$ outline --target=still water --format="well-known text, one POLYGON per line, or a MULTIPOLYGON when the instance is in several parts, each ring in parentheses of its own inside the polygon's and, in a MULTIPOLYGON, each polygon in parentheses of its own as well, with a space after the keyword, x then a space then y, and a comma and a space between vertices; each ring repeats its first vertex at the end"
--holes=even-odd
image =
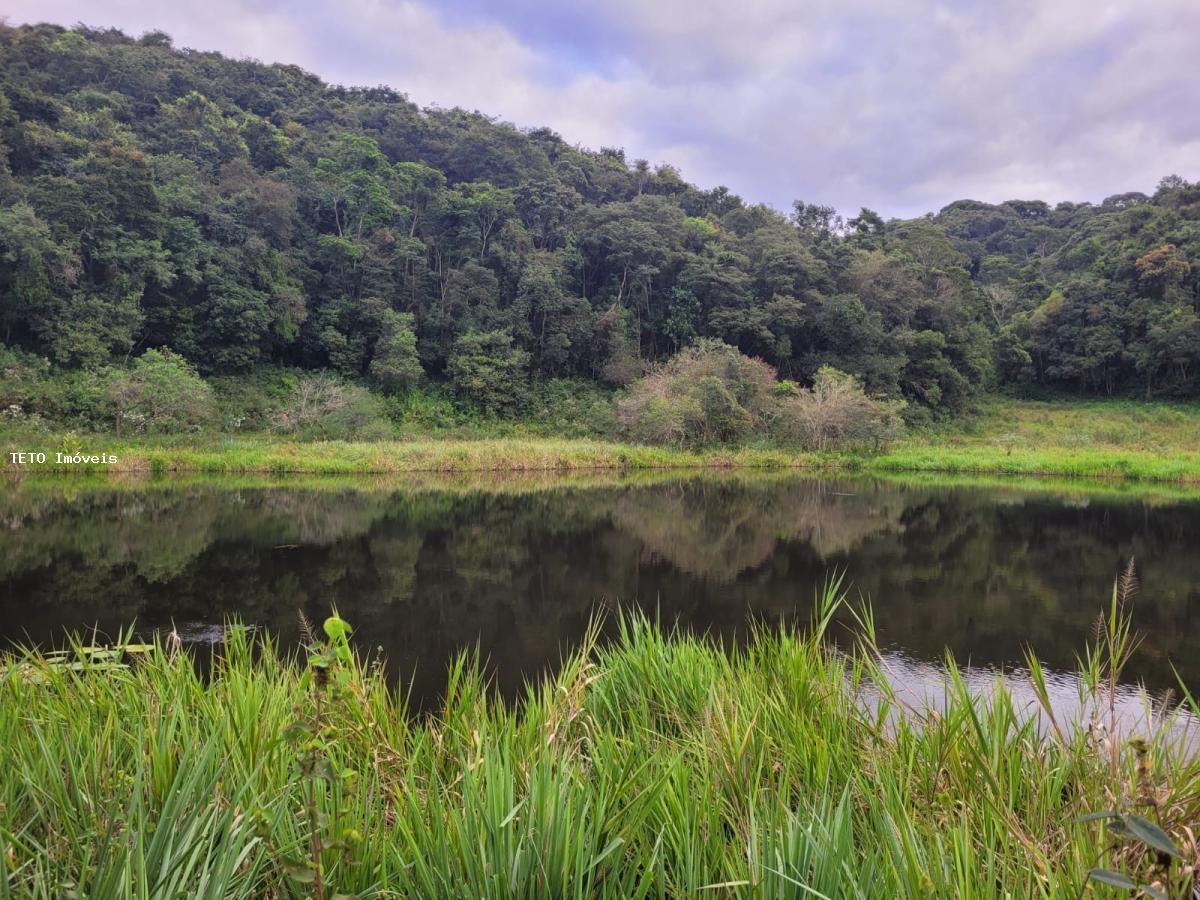
POLYGON ((843 572, 854 594, 870 600, 879 640, 895 666, 917 672, 943 660, 946 649, 975 672, 1019 666, 1028 646, 1050 667, 1068 671, 1089 639, 1118 572, 1133 556, 1141 584, 1132 609, 1143 642, 1127 675, 1158 691, 1175 685, 1172 663, 1192 690, 1200 686, 1200 498, 1169 494, 1123 494, 1097 486, 917 483, 855 478, 661 476, 481 481, 124 482, 59 479, 3 483, 0 499, 0 642, 61 643, 65 631, 95 628, 110 636, 134 621, 141 632, 176 627, 187 640, 215 641, 230 616, 277 634, 284 643, 298 640, 297 609, 318 620, 334 605, 355 627, 360 647, 381 650, 421 708, 436 702, 449 659, 477 642, 502 693, 515 694, 526 680, 552 668, 597 612, 632 605, 684 626, 738 640, 751 620, 771 622, 809 616, 814 593, 831 572, 843 572))

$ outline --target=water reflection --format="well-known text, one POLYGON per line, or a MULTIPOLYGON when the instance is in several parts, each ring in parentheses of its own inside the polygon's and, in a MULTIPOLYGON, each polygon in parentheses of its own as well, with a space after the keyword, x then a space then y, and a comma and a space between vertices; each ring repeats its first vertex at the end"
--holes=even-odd
POLYGON ((478 641, 502 691, 513 693, 578 640, 596 608, 630 604, 732 640, 744 633, 748 618, 776 621, 807 614, 814 590, 837 568, 872 604, 880 642, 911 661, 937 663, 946 648, 974 667, 1013 666, 1030 645, 1050 667, 1071 668, 1121 566, 1133 555, 1142 580, 1134 620, 1146 639, 1129 674, 1157 690, 1174 685, 1173 662, 1192 689, 1200 685, 1200 504, 1192 499, 965 485, 904 484, 866 479, 824 481, 780 476, 768 478, 671 477, 647 483, 610 479, 599 484, 504 484, 497 489, 435 483, 371 486, 333 482, 295 485, 26 483, 8 485, 0 502, 0 639, 54 641, 67 629, 95 625, 110 633, 135 619, 146 629, 183 623, 202 631, 233 615, 294 641, 298 607, 315 619, 336 604, 365 645, 381 647, 399 677, 415 676, 414 695, 422 703, 436 698, 448 657, 478 641))
MULTIPOLYGON (((1074 672, 1046 672, 1045 686, 1052 717, 1038 698, 1027 669, 1018 667, 1006 670, 965 666, 958 670, 967 689, 975 697, 991 698, 1002 689, 1012 698, 1014 713, 1023 721, 1036 718, 1039 732, 1044 735, 1056 730, 1068 736, 1074 724, 1095 727, 1097 736, 1107 736, 1115 731, 1123 737, 1159 737, 1163 747, 1189 757, 1200 745, 1200 722, 1172 689, 1154 692, 1139 684, 1118 684, 1110 708, 1106 693, 1094 694, 1084 689, 1074 672)), ((881 663, 894 703, 892 715, 924 715, 947 708, 947 674, 943 664, 914 659, 899 650, 883 653, 881 663)), ((877 697, 867 697, 868 702, 877 702, 877 697)))

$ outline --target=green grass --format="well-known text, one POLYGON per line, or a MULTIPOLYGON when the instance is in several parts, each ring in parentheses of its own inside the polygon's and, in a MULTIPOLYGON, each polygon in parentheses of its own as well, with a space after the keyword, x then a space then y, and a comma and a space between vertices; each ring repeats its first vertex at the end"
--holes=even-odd
MULTIPOLYGON (((296 474, 387 474, 417 472, 524 472, 683 468, 784 467, 796 463, 796 454, 773 448, 729 448, 693 451, 582 439, 575 440, 506 438, 502 439, 385 441, 367 442, 337 441, 298 442, 255 436, 242 438, 198 439, 187 445, 181 441, 136 443, 81 439, 86 454, 105 452, 118 456, 117 465, 55 466, 49 449, 47 464, 26 466, 26 471, 49 472, 75 471, 128 473, 189 472, 220 474, 259 473, 296 474)), ((17 468, 5 457, 8 471, 17 468)))
MULTIPOLYGON (((1200 761, 1165 729, 1128 742, 1104 703, 1131 642, 1116 599, 1098 652, 1088 656, 1081 677, 1094 711, 1088 723, 1039 720, 1000 684, 984 699, 952 676, 939 711, 906 709, 890 692, 867 639, 852 655, 831 650, 823 636, 838 600, 830 589, 811 630, 760 630, 744 649, 721 648, 705 638, 665 631, 640 618, 622 618, 613 643, 586 642, 551 679, 530 687, 522 703, 495 701, 470 655, 451 668, 442 710, 418 719, 377 668, 342 659, 330 640, 305 670, 236 629, 207 681, 171 647, 131 648, 122 655, 6 656, 0 690, 0 896, 28 897, 524 897, 1081 897, 1091 869, 1101 867, 1175 891, 1190 890, 1188 834, 1200 812, 1200 761), (1181 844, 1187 859, 1162 866, 1145 841, 1181 844), (1121 835, 1112 820, 1079 821, 1098 810, 1125 814, 1121 835)), ((1035 694, 1045 680, 1032 664, 1035 694)))
MULTIPOLYGON (((332 492, 477 493, 519 495, 566 490, 658 485, 700 476, 711 484, 731 483, 750 486, 768 483, 792 484, 796 478, 810 477, 807 472, 785 467, 747 468, 732 467, 704 470, 669 468, 595 468, 564 470, 471 470, 448 472, 424 471, 389 474, 296 474, 242 473, 232 474, 193 472, 167 473, 128 472, 116 474, 88 473, 69 478, 42 475, 14 480, 9 484, 11 497, 79 498, 90 493, 173 491, 197 485, 223 489, 277 489, 332 492)), ((916 487, 962 487, 1020 494, 1039 493, 1063 497, 1136 496, 1139 501, 1171 503, 1200 497, 1200 482, 1147 482, 1125 479, 1088 479, 1042 476, 878 470, 865 473, 821 472, 819 478, 835 478, 853 484, 862 479, 916 487)))
POLYGON ((1038 401, 985 397, 972 415, 926 431, 917 437, 939 445, 958 447, 996 447, 1017 450, 1035 450, 1053 447, 1078 450, 1120 450, 1162 454, 1200 451, 1200 403, 1147 402, 1128 400, 1072 400, 1038 401))
POLYGON ((874 471, 905 472, 983 473, 1193 483, 1200 482, 1200 404, 1147 403, 1132 401, 1024 401, 987 397, 973 416, 918 433, 867 464, 874 471))
MULTIPOLYGON (((862 471, 879 473, 922 472, 1097 478, 1184 484, 1200 484, 1200 405, 1116 401, 1044 402, 987 398, 976 413, 953 423, 927 427, 881 453, 849 452, 821 454, 773 446, 746 446, 696 450, 631 445, 589 438, 510 437, 470 439, 422 437, 409 440, 300 442, 267 435, 223 436, 208 435, 118 440, 110 437, 0 438, 6 471, 16 470, 6 453, 18 449, 41 449, 52 459, 62 449, 118 455, 118 465, 82 467, 91 471, 235 474, 387 474, 421 472, 512 472, 687 468, 788 468, 862 471)), ((25 469, 47 472, 79 471, 49 463, 25 469)))

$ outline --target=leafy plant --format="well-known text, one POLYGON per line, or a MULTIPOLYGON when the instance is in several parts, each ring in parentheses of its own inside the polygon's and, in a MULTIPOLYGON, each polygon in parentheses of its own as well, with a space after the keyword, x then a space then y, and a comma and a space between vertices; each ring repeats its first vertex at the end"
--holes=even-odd
MULTIPOLYGON (((311 885, 316 900, 325 900, 327 893, 325 857, 330 852, 347 854, 362 841, 357 829, 347 827, 331 838, 330 822, 337 818, 336 801, 342 785, 353 781, 358 774, 352 769, 337 767, 333 751, 338 731, 328 715, 330 707, 353 699, 349 687, 352 676, 353 655, 349 645, 351 627, 334 612, 322 625, 324 639, 319 639, 301 613, 302 628, 308 636, 306 668, 298 683, 305 700, 295 708, 296 717, 284 730, 283 737, 295 754, 297 776, 301 784, 308 835, 308 859, 289 859, 283 864, 288 877, 294 883, 311 885), (331 810, 328 801, 336 806, 331 810)), ((338 894, 333 900, 346 896, 338 894)))
POLYGON ((1128 875, 1110 869, 1096 868, 1089 870, 1089 878, 1100 883, 1132 891, 1136 890, 1156 900, 1171 900, 1165 885, 1181 879, 1190 885, 1192 872, 1185 872, 1172 879, 1170 868, 1173 861, 1182 860, 1185 856, 1172 839, 1161 827, 1147 819, 1132 813, 1119 813, 1115 811, 1103 811, 1085 815, 1076 820, 1081 823, 1103 820, 1111 833, 1133 844, 1142 851, 1149 851, 1152 855, 1151 869, 1154 880, 1148 883, 1140 883, 1128 875))

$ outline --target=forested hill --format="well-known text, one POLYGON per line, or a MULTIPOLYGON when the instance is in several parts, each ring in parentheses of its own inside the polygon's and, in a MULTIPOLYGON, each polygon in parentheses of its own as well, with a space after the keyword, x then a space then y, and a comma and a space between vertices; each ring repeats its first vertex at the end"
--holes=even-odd
POLYGON ((844 222, 827 208, 800 203, 787 215, 686 183, 672 167, 627 160, 621 150, 574 148, 548 129, 521 131, 475 112, 419 108, 391 88, 336 88, 291 65, 269 65, 173 48, 167 35, 0 26, 0 335, 11 359, 36 353, 65 368, 101 367, 166 346, 208 374, 239 373, 267 363, 336 370, 394 392, 423 379, 450 380, 483 402, 501 407, 525 380, 574 375, 620 385, 699 336, 718 337, 803 382, 824 362, 861 376, 871 392, 908 399, 911 409, 952 410, 990 380, 1086 392, 1197 396, 1200 386, 1200 184, 1165 178, 1153 195, 1121 194, 1095 204, 959 201, 924 219, 886 222, 867 209, 844 222))

